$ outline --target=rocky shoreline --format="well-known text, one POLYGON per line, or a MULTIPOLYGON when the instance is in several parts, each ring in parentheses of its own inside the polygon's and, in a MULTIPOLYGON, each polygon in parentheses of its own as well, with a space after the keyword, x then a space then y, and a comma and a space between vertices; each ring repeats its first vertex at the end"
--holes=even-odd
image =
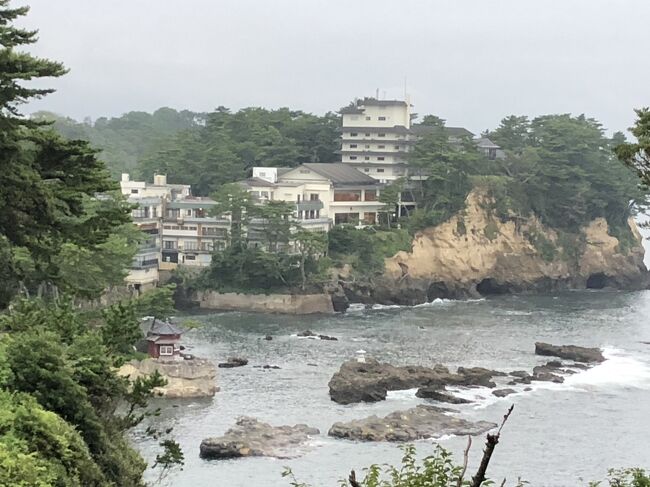
MULTIPOLYGON (((361 356, 355 360, 344 362, 329 382, 329 394, 332 401, 342 404, 383 401, 389 391, 418 388, 416 396, 432 402, 462 404, 473 402, 455 395, 464 390, 483 388, 491 389, 491 395, 504 398, 521 390, 530 390, 528 385, 536 381, 563 382, 566 376, 599 364, 606 360, 600 349, 568 345, 558 346, 537 341, 534 354, 556 358, 527 371, 519 370, 508 372, 478 367, 459 367, 453 372, 446 366, 439 364, 429 367, 418 365, 397 366, 361 356)), ((449 435, 480 435, 496 427, 495 423, 484 421, 472 422, 459 416, 460 411, 432 404, 420 404, 412 408, 393 412, 382 417, 376 415, 334 423, 327 432, 330 437, 354 441, 406 442, 449 435)), ((203 439, 200 446, 200 457, 206 459, 227 459, 252 456, 267 456, 279 458, 292 458, 304 452, 310 439, 320 434, 319 430, 303 424, 274 426, 249 417, 241 417, 223 436, 203 439)), ((306 336, 318 336, 312 332, 306 336)))

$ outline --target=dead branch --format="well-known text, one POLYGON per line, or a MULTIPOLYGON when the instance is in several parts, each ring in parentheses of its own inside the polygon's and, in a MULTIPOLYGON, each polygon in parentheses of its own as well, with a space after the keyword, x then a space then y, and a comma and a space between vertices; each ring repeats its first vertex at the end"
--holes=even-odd
POLYGON ((355 472, 356 471, 352 470, 349 476, 349 479, 350 487, 361 487, 361 484, 357 481, 355 472))
POLYGON ((505 477, 500 485, 500 487, 504 487, 506 483, 506 479, 505 477))
POLYGON ((463 468, 457 482, 457 487, 462 487, 462 485, 467 468, 468 464, 468 457, 472 442, 472 439, 470 435, 468 435, 468 440, 466 449, 464 451, 463 468))
POLYGON ((479 487, 485 479, 485 475, 492 455, 496 446, 498 443, 502 429, 508 419, 514 408, 514 403, 508 410, 504 417, 500 427, 495 434, 488 434, 487 436, 486 447, 483 453, 482 459, 476 474, 472 478, 472 482, 471 487, 479 487))

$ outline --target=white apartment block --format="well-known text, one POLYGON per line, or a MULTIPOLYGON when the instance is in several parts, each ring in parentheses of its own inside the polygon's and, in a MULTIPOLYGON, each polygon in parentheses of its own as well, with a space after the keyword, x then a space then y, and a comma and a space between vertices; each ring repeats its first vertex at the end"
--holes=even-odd
POLYGON ((407 175, 407 161, 406 157, 411 141, 410 136, 411 120, 413 116, 410 103, 402 100, 379 100, 372 98, 364 98, 354 102, 349 106, 340 110, 342 117, 341 154, 341 162, 349 165, 383 183, 387 183, 407 175))

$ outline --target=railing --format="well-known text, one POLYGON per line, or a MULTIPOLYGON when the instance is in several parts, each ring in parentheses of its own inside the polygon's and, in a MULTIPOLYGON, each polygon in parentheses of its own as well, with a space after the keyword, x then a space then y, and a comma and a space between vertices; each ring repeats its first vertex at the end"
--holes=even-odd
POLYGON ((138 269, 150 268, 157 267, 158 265, 158 259, 156 258, 157 259, 140 260, 136 260, 132 262, 131 268, 138 269))
POLYGON ((322 201, 318 200, 305 200, 300 202, 296 203, 296 209, 299 211, 314 211, 323 209, 324 206, 322 201))

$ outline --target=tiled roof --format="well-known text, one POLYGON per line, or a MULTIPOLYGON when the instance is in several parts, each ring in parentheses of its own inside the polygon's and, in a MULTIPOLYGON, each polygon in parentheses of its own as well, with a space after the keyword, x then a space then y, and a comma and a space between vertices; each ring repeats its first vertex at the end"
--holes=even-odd
POLYGON ((374 184, 378 183, 375 179, 346 164, 340 163, 308 163, 301 165, 304 167, 311 170, 328 179, 334 184, 374 184))
POLYGON ((157 319, 154 319, 148 332, 149 334, 160 335, 179 335, 183 333, 183 331, 174 325, 168 322, 157 319))

